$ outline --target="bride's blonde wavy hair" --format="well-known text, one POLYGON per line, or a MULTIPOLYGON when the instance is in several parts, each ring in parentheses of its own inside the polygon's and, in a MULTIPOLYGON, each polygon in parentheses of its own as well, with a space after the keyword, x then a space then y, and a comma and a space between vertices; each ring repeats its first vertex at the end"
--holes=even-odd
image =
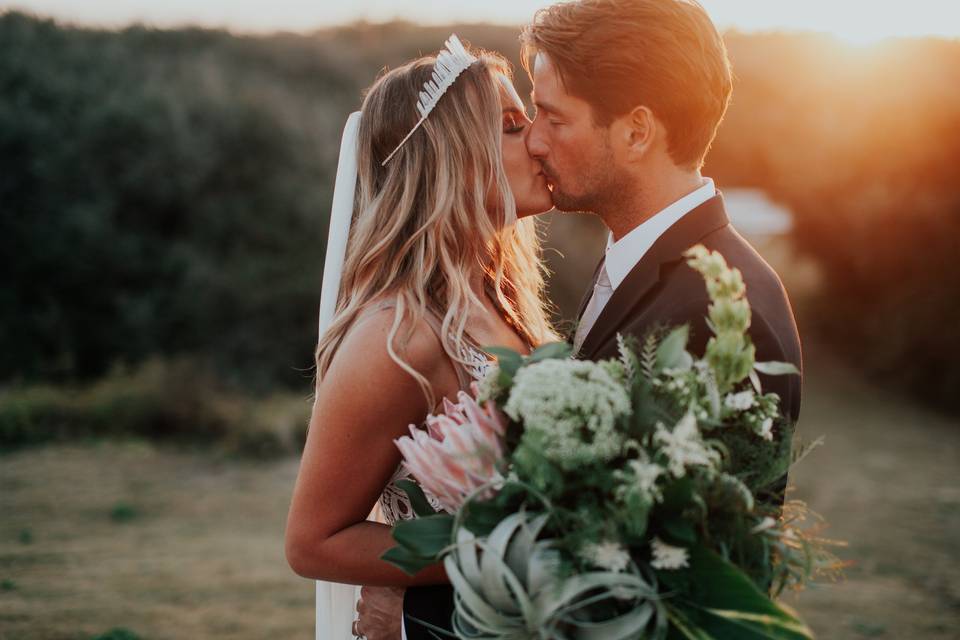
POLYGON ((424 82, 430 78, 435 58, 423 57, 382 75, 369 89, 363 102, 358 144, 358 193, 334 321, 321 338, 316 350, 318 384, 351 326, 372 303, 390 299, 395 305, 395 318, 386 341, 390 358, 417 380, 432 408, 436 399, 428 380, 399 356, 396 347, 401 325, 407 329, 400 343, 408 340, 427 312, 442 318, 441 339, 445 352, 457 362, 465 363, 462 353, 466 325, 472 311, 483 310, 483 304, 470 285, 471 277, 480 273, 508 321, 532 346, 556 339, 542 296, 545 270, 540 259, 540 241, 534 219, 527 218, 505 227, 505 220, 516 220, 516 204, 508 184, 501 156, 502 114, 498 73, 511 77, 510 64, 498 54, 474 50, 478 60, 461 73, 420 127, 385 167, 380 165, 419 120, 416 104, 424 82))

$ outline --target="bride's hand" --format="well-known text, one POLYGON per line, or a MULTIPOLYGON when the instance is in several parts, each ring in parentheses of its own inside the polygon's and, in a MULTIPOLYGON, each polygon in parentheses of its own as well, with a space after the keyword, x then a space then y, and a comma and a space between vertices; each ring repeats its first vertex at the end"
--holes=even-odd
POLYGON ((357 605, 359 618, 354 627, 355 631, 368 640, 398 640, 401 636, 401 627, 404 589, 392 587, 374 587, 364 586, 361 590, 361 595, 357 605))

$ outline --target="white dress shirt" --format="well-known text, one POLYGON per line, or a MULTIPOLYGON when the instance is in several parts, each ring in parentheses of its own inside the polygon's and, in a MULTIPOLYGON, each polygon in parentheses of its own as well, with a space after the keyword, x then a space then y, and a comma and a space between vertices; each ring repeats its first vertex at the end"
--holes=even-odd
POLYGON ((617 241, 613 240, 612 231, 608 237, 605 260, 600 272, 590 300, 579 323, 574 342, 574 353, 578 352, 590 330, 616 289, 662 235, 685 215, 716 195, 715 183, 709 178, 704 178, 703 184, 691 193, 679 199, 646 220, 617 241))

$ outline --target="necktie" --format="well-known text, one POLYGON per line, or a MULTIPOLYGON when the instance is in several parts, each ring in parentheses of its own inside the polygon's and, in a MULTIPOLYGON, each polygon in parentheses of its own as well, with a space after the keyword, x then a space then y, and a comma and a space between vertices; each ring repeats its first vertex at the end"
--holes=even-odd
POLYGON ((578 353, 584 341, 600 314, 612 295, 613 290, 604 264, 600 270, 594 288, 593 293, 584 312, 576 332, 574 342, 574 354, 578 353))

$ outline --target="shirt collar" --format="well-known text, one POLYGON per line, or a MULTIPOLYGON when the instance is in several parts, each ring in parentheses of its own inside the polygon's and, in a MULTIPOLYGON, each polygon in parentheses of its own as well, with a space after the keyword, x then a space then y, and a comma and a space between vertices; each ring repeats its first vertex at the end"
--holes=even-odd
POLYGON ((716 195, 715 185, 712 179, 705 177, 703 185, 652 216, 629 232, 618 241, 614 242, 612 233, 609 234, 606 251, 605 266, 613 290, 615 290, 664 232, 685 215, 716 195))

